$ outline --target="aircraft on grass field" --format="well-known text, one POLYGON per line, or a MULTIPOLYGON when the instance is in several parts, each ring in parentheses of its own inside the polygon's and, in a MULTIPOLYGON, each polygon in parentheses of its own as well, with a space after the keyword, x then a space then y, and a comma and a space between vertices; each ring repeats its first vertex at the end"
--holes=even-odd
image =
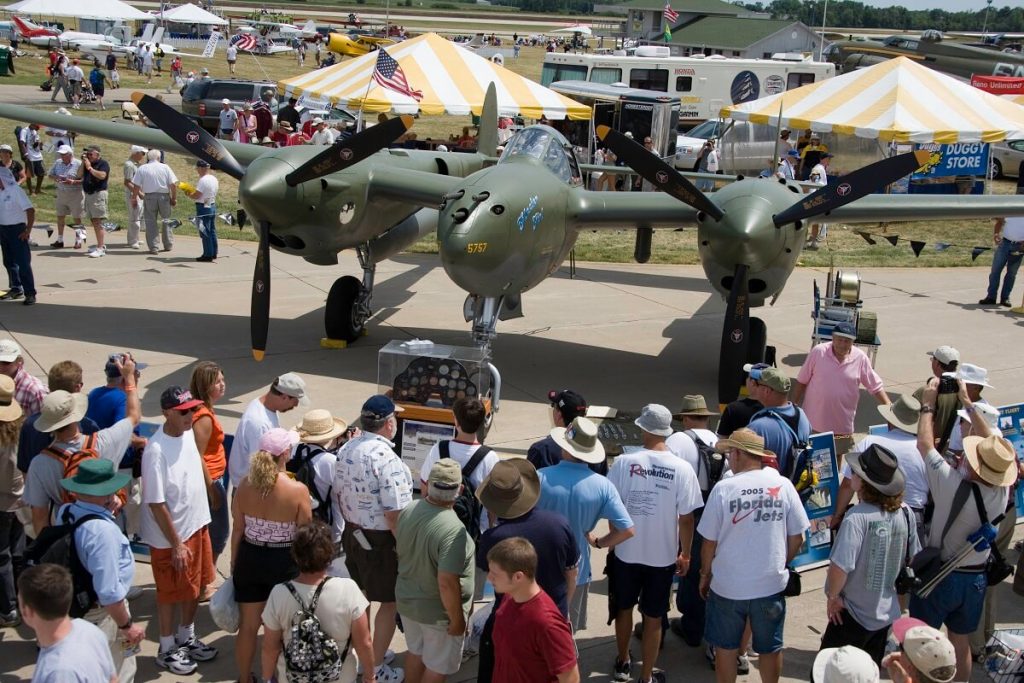
POLYGON ((522 316, 522 295, 545 280, 562 264, 582 230, 636 228, 636 258, 643 263, 650 255, 653 230, 696 225, 700 259, 711 285, 728 300, 719 365, 719 401, 733 400, 740 386, 742 364, 764 358, 767 329, 762 321, 750 317, 749 309, 776 300, 801 254, 808 220, 823 215, 844 223, 904 220, 942 220, 1022 214, 1024 199, 1013 196, 866 196, 921 166, 925 159, 910 153, 876 162, 806 196, 795 182, 742 178, 707 196, 667 164, 618 133, 602 128, 598 132, 623 161, 663 192, 599 192, 584 190, 581 170, 569 142, 553 128, 536 124, 515 133, 493 166, 497 135, 496 97, 492 83, 485 99, 477 154, 442 153, 384 148, 411 125, 412 117, 395 118, 327 148, 299 147, 269 149, 217 140, 174 109, 138 92, 133 97, 140 109, 161 131, 48 113, 14 105, 0 105, 0 118, 58 126, 85 134, 191 154, 239 180, 238 201, 256 225, 259 241, 252 292, 251 332, 254 357, 261 358, 266 348, 270 301, 270 248, 298 255, 317 265, 335 265, 339 251, 355 248, 363 271, 362 281, 349 275, 336 280, 326 300, 325 325, 328 337, 355 341, 369 318, 375 266, 437 228, 441 264, 452 281, 467 292, 464 313, 476 345, 489 350, 498 320, 522 316))
POLYGON ((353 31, 346 34, 338 33, 329 33, 326 46, 329 51, 337 53, 343 56, 357 57, 366 54, 383 46, 394 44, 395 40, 370 34, 362 33, 353 31))

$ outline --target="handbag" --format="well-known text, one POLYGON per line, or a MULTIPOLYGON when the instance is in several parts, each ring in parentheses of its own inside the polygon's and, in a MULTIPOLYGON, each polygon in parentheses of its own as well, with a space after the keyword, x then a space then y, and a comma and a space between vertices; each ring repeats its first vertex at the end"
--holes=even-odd
POLYGON ((802 591, 802 583, 800 574, 796 570, 791 567, 786 567, 789 574, 786 586, 783 592, 784 597, 795 597, 800 595, 802 591))
MULTIPOLYGON (((997 585, 1014 573, 1014 569, 1005 559, 993 540, 989 545, 990 552, 986 562, 985 574, 988 586, 997 585)), ((990 525, 981 496, 980 490, 977 484, 972 484, 972 490, 979 517, 980 517, 983 525, 990 525)), ((996 524, 1000 522, 1004 515, 1000 515, 991 523, 996 524)))
MULTIPOLYGON (((950 512, 945 524, 937 547, 926 547, 921 550, 911 559, 910 564, 914 574, 920 581, 918 588, 929 584, 939 573, 943 565, 941 557, 941 546, 952 524, 956 519, 970 493, 970 485, 966 480, 962 480, 955 493, 950 512)), ((917 593, 916 588, 912 592, 917 593)))

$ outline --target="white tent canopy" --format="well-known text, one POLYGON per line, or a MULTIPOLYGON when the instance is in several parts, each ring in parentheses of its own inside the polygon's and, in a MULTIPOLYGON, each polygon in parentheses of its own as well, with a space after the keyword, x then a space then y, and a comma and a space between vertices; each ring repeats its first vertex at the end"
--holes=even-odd
POLYGON ((158 12, 154 15, 165 21, 184 24, 217 25, 227 25, 228 21, 199 7, 192 3, 188 3, 165 11, 161 13, 158 12))
POLYGON ((560 28, 551 32, 554 33, 578 33, 587 36, 592 36, 592 29, 588 26, 579 24, 569 26, 560 28))
POLYGON ((21 0, 23 1, 4 7, 6 11, 20 14, 33 15, 74 17, 92 19, 133 20, 151 20, 152 16, 132 6, 118 0, 90 0, 86 3, 79 0, 21 0))

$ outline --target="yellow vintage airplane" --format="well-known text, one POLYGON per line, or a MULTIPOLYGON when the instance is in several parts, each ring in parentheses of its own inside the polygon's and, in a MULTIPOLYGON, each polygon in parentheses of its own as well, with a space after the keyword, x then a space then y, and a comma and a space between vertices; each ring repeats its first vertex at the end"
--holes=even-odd
POLYGON ((396 43, 392 39, 370 35, 354 33, 346 34, 330 33, 326 47, 330 51, 344 56, 355 57, 361 56, 382 46, 390 45, 396 43))

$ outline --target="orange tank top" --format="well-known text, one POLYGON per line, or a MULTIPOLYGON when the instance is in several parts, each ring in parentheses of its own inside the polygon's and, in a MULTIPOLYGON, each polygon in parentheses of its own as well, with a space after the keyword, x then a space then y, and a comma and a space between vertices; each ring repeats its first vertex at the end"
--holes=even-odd
POLYGON ((212 480, 218 479, 223 476, 226 468, 226 456, 224 446, 224 432, 214 413, 207 406, 201 405, 193 415, 193 424, 202 417, 209 417, 212 423, 212 432, 206 448, 202 455, 212 480))

